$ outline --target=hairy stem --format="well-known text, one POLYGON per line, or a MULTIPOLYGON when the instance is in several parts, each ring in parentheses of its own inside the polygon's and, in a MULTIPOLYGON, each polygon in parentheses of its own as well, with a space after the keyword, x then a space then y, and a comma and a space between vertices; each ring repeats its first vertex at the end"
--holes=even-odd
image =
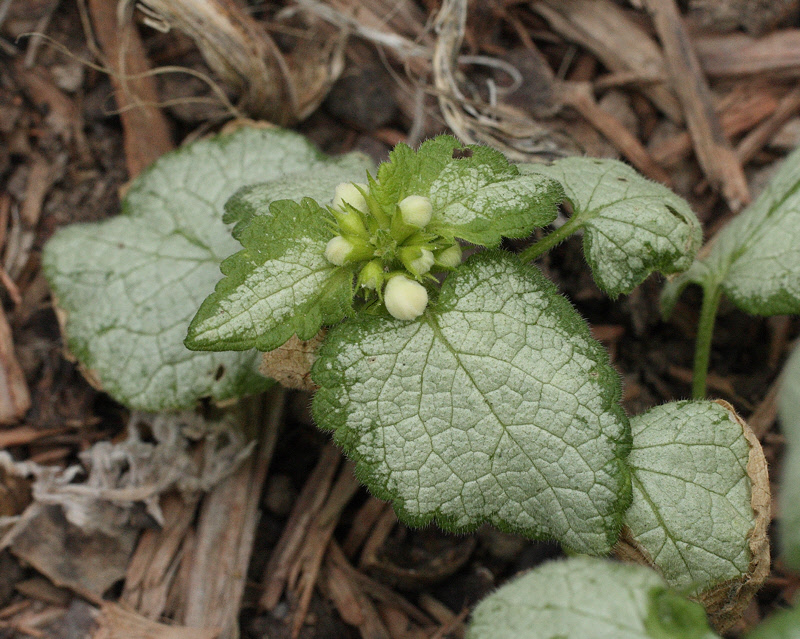
POLYGON ((557 229, 547 235, 520 253, 520 259, 525 262, 534 260, 564 240, 579 229, 583 221, 576 216, 572 216, 567 222, 557 229))
POLYGON ((692 389, 692 396, 696 399, 703 399, 706 394, 706 383, 709 364, 712 338, 716 317, 722 291, 717 283, 713 283, 704 287, 703 298, 696 339, 692 389))

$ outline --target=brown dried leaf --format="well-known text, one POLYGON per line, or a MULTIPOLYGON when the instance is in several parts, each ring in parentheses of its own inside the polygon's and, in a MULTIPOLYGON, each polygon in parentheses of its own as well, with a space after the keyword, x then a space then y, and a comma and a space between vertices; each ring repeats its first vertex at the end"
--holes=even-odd
POLYGON ((285 387, 313 392, 318 388, 313 382, 310 375, 311 368, 316 358, 316 353, 327 331, 323 330, 311 339, 304 341, 294 336, 279 348, 263 354, 262 361, 259 372, 263 375, 276 381, 285 387))

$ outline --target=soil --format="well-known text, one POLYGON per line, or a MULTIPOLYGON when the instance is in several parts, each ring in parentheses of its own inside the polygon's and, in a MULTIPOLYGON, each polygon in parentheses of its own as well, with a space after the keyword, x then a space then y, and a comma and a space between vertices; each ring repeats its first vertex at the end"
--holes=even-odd
MULTIPOLYGON (((13 352, 30 395, 30 408, 0 427, 0 439, 14 460, 64 467, 79 463, 79 454, 98 442, 124 439, 130 412, 88 382, 67 353, 40 262, 42 246, 60 226, 102 220, 120 213, 120 196, 132 177, 131 124, 117 110, 113 84, 81 19, 81 10, 101 28, 89 5, 53 0, 0 0, 0 153, 0 248, 3 252, 3 307, 12 332, 13 352), (47 40, 22 34, 45 33, 47 40)), ((351 580, 372 596, 372 617, 342 619, 343 605, 330 590, 327 567, 312 595, 298 637, 309 638, 433 636, 461 637, 470 607, 508 579, 562 553, 556 544, 530 541, 486 527, 470 535, 450 535, 432 527, 414 530, 391 521, 391 513, 359 488, 342 511, 332 539, 341 547, 372 508, 388 528, 366 561, 355 567, 373 582, 351 580), (429 624, 416 623, 400 599, 426 614, 429 624)), ((663 280, 653 276, 631 294, 610 301, 590 278, 578 237, 571 238, 540 261, 540 266, 591 324, 624 381, 624 406, 631 416, 663 402, 689 397, 694 339, 701 299, 699 291, 690 287, 667 322, 659 316, 658 299, 663 280)), ((355 35, 343 54, 344 72, 308 116, 291 125, 329 155, 361 150, 380 162, 394 145, 449 130, 432 90, 416 109, 409 67, 355 35), (413 116, 425 110, 423 124, 413 116)), ((298 599, 290 593, 269 610, 259 606, 265 569, 288 524, 292 510, 330 439, 310 422, 310 394, 295 390, 286 395, 284 421, 259 502, 260 514, 239 612, 241 636, 253 639, 290 637, 298 599)), ((770 410, 770 391, 800 327, 797 317, 757 318, 723 302, 714 336, 709 393, 731 402, 746 419, 758 414, 758 432, 771 470, 773 495, 778 497, 783 438, 770 410)), ((469 16, 465 52, 515 61, 532 82, 549 83, 555 78, 594 83, 612 73, 592 50, 570 41, 524 3, 492 2, 469 16), (523 55, 533 46, 537 53, 533 63, 523 55)), ((96 616, 102 602, 54 586, 6 551, 0 553, 0 637, 99 637, 96 616)), ((669 122, 643 94, 641 77, 596 91, 597 98, 614 93, 609 112, 644 146, 679 135, 683 128, 669 122)), ((135 12, 136 28, 151 66, 187 66, 212 76, 235 103, 238 91, 210 70, 193 40, 175 30, 164 34, 147 26, 144 13, 135 12)), ((689 199, 704 221, 707 237, 734 213, 718 189, 710 189, 690 146, 679 162, 664 167, 678 191, 689 199)), ((161 108, 173 147, 223 127, 225 110, 217 104, 175 104, 161 108)), ((800 578, 775 562, 769 578, 729 637, 740 637, 773 610, 786 606, 800 588, 800 578)), ((579 152, 617 157, 622 152, 583 114, 566 106, 549 124, 579 152)), ((747 29, 748 12, 731 4, 717 23, 713 14, 686 13, 693 38, 747 29)), ((791 128, 774 133, 744 165, 752 190, 764 181, 761 175, 785 154, 791 128)), ((291 2, 235 4, 257 22, 284 48, 297 25, 281 22, 280 9, 291 2)), ((164 76, 155 82, 159 103, 209 92, 203 81, 164 76)), ((719 101, 764 88, 754 76, 711 78, 712 95, 719 101)), ((0 474, 0 515, 18 515, 30 501, 30 494, 0 474)), ((797 2, 781 2, 781 14, 760 30, 798 32, 797 2)), ((485 88, 494 68, 463 66, 472 86, 485 88)), ((778 75, 768 92, 778 102, 792 89, 792 79, 778 75)), ((409 3, 424 22, 440 8, 436 0, 409 3)), ((514 103, 536 102, 529 112, 541 115, 542 105, 527 83, 514 103)), ((649 33, 655 32, 646 12, 621 8, 649 33)), ((120 582, 103 595, 111 603, 123 596, 120 582)), ((764 118, 729 136, 735 145, 764 118)), ((143 515, 141 530, 159 528, 143 515)), ((164 614, 160 620, 180 625, 181 619, 164 614)), ((527 242, 513 241, 506 248, 519 251, 527 242)), ((184 598, 176 585, 169 596, 184 598)), ((165 611, 181 609, 173 600, 165 611)))

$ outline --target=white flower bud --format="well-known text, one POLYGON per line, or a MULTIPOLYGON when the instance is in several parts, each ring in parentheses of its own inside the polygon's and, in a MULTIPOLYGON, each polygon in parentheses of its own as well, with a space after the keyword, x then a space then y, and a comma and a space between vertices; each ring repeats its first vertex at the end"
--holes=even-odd
POLYGON ((365 199, 358 187, 365 191, 369 190, 366 184, 340 183, 335 189, 332 208, 342 211, 346 210, 344 204, 346 202, 363 213, 367 213, 369 210, 365 199))
POLYGON ((353 246, 348 240, 341 236, 335 236, 327 243, 324 255, 328 261, 337 266, 342 266, 347 258, 353 250, 353 246))
POLYGON ((384 295, 384 302, 387 310, 394 317, 401 320, 412 320, 423 314, 428 302, 428 295, 424 286, 402 275, 397 275, 389 280, 386 285, 384 295))
POLYGON ((462 252, 461 247, 457 244, 456 244, 436 253, 436 262, 443 267, 448 268, 456 268, 461 264, 462 256, 462 252))
POLYGON ((410 263, 411 271, 417 275, 422 275, 429 272, 435 261, 433 253, 429 250, 425 249, 421 249, 421 256, 410 263))
POLYGON ((427 197, 416 195, 411 195, 399 202, 398 206, 403 222, 411 226, 422 228, 426 226, 431 220, 433 208, 430 201, 427 197))

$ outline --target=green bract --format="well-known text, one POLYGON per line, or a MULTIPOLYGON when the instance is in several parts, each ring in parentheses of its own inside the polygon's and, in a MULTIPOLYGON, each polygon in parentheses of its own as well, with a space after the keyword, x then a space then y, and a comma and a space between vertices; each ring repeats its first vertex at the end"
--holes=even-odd
POLYGON ((652 570, 640 566, 626 565, 598 559, 574 558, 568 560, 550 562, 507 584, 481 602, 473 613, 466 639, 720 639, 709 627, 702 606, 668 589, 660 577, 652 570))
POLYGON ((436 304, 415 322, 403 323, 384 317, 363 317, 331 329, 311 372, 320 389, 313 403, 314 420, 323 428, 333 430, 335 438, 358 463, 358 475, 377 496, 392 500, 404 520, 420 525, 434 518, 444 527, 463 531, 485 521, 535 537, 554 537, 578 551, 596 554, 607 552, 616 540, 620 519, 629 499, 629 479, 624 460, 629 448, 628 423, 619 405, 620 382, 601 346, 590 338, 588 327, 536 268, 523 266, 514 256, 501 252, 486 252, 470 259, 446 279, 436 304))
POLYGON ((45 274, 66 317, 66 333, 70 349, 110 395, 131 407, 148 410, 191 407, 204 395, 220 400, 262 390, 268 382, 257 373, 258 353, 192 353, 182 345, 187 323, 219 276, 219 264, 239 247, 222 218, 223 204, 240 186, 269 180, 273 196, 294 196, 291 185, 321 189, 320 194, 331 193, 337 182, 359 176, 370 163, 360 154, 331 160, 321 155, 301 135, 279 130, 242 129, 234 133, 202 141, 165 156, 136 179, 123 202, 123 214, 103 223, 74 226, 59 231, 47 245, 43 257, 45 274))
POLYGON ((558 161, 549 166, 539 165, 518 165, 523 174, 542 174, 563 183, 572 214, 566 225, 533 247, 533 252, 524 254, 526 259, 534 259, 540 251, 550 247, 554 241, 582 229, 584 233, 584 252, 597 285, 612 297, 629 292, 655 270, 668 275, 688 269, 701 243, 700 223, 685 201, 665 187, 644 178, 630 167, 616 160, 570 157, 558 161))

